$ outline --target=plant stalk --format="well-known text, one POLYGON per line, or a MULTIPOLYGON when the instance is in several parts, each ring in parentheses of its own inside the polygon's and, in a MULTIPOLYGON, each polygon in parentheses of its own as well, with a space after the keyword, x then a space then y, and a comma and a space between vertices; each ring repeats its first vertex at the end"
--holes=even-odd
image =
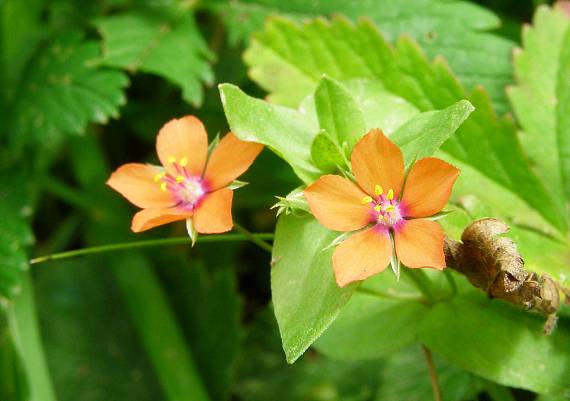
POLYGON ((431 350, 424 345, 422 345, 422 351, 423 351, 428 369, 431 384, 432 388, 434 401, 442 401, 441 391, 438 380, 436 368, 434 363, 431 350))

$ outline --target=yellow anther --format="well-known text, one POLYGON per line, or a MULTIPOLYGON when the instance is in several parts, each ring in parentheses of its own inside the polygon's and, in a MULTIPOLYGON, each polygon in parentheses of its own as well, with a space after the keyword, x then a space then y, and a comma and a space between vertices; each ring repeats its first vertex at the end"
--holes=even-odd
POLYGON ((380 212, 381 210, 381 205, 376 205, 374 208, 374 209, 376 212, 380 212))
POLYGON ((377 218, 377 219, 378 222, 382 222, 384 220, 384 216, 383 215, 379 215, 377 218))
POLYGON ((162 191, 166 191, 167 189, 167 184, 166 182, 162 182, 160 186, 160 187, 162 191))
POLYGON ((176 180, 177 183, 181 183, 181 182, 185 181, 185 177, 178 175, 180 176, 177 176, 175 180, 176 180))
POLYGON ((385 211, 387 212, 391 212, 395 210, 395 206, 393 205, 389 205, 385 207, 385 211))
POLYGON ((158 182, 164 177, 166 173, 164 172, 160 172, 162 173, 157 173, 154 177, 154 181, 157 182, 158 182))
POLYGON ((376 186, 375 184, 375 190, 374 188, 375 195, 381 195, 383 194, 383 190, 382 186, 381 186, 377 184, 376 186))
POLYGON ((363 204, 367 204, 373 202, 373 201, 372 197, 368 196, 366 196, 362 198, 361 203, 363 204))
POLYGON ((170 163, 171 164, 176 162, 176 157, 172 156, 171 155, 168 159, 168 163, 170 163))
POLYGON ((188 163, 188 159, 185 157, 184 157, 180 159, 179 164, 181 167, 185 167, 188 163))
POLYGON ((387 193, 386 197, 388 200, 392 200, 394 197, 394 193, 393 189, 389 189, 388 193, 387 193))

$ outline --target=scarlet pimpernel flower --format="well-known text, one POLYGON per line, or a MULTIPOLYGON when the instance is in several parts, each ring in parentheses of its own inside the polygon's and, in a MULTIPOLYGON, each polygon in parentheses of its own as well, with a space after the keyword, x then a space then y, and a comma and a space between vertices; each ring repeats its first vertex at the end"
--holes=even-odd
POLYGON ((208 137, 202 122, 194 116, 187 116, 182 118, 171 120, 162 127, 157 137, 156 148, 159 159, 162 166, 134 163, 122 165, 110 177, 106 183, 135 205, 143 209, 134 215, 131 228, 135 232, 141 232, 157 226, 180 220, 186 220, 191 236, 193 231, 200 233, 219 233, 231 230, 233 226, 231 209, 233 194, 230 184, 248 169, 263 148, 260 144, 240 140, 231 132, 224 136, 208 157, 208 137))
POLYGON ((427 218, 441 211, 450 197, 453 185, 460 172, 457 168, 439 159, 431 157, 421 159, 414 163, 406 178, 402 151, 378 129, 374 129, 364 136, 355 146, 351 156, 352 169, 356 182, 337 175, 324 175, 306 189, 305 193, 310 209, 320 223, 331 230, 345 232, 360 230, 338 245, 334 252, 332 261, 337 284, 342 287, 384 271, 394 257, 410 269, 428 267, 442 270, 445 266, 445 259, 443 250, 444 234, 438 223, 427 218))

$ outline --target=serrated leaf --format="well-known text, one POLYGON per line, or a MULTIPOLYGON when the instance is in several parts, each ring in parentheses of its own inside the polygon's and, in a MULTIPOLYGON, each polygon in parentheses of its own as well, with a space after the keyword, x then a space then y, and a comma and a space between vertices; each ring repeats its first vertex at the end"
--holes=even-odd
POLYGON ((443 110, 422 113, 413 117, 396 131, 390 138, 401 148, 407 166, 414 160, 422 158, 431 155, 439 149, 456 131, 469 116, 474 111, 474 107, 467 100, 462 100, 443 110))
POLYGON ((250 65, 250 75, 261 85, 271 92, 270 97, 275 101, 287 100, 294 103, 313 90, 322 73, 339 80, 365 78, 380 81, 386 89, 410 102, 423 111, 444 108, 462 99, 470 100, 476 110, 458 131, 457 135, 446 143, 443 149, 452 156, 472 166, 479 172, 513 193, 539 212, 548 222, 562 231, 566 231, 567 219, 559 204, 531 169, 518 141, 514 124, 509 118, 497 119, 487 93, 481 88, 477 88, 470 94, 455 78, 446 63, 440 57, 431 63, 415 42, 408 38, 401 38, 393 48, 379 33, 374 25, 364 21, 354 25, 344 19, 336 18, 330 23, 320 19, 305 23, 302 27, 286 19, 273 19, 262 33, 257 35, 245 55, 246 62, 250 65), (294 86, 287 83, 296 82, 294 86))
POLYGON ((13 146, 19 149, 26 145, 38 143, 52 146, 60 141, 65 134, 82 134, 89 122, 106 123, 110 117, 118 117, 118 107, 126 102, 123 90, 127 83, 127 78, 123 73, 94 66, 94 61, 99 55, 99 47, 95 41, 83 41, 81 35, 76 33, 67 33, 55 38, 33 58, 33 62, 23 80, 14 104, 9 129, 9 139, 13 146))
POLYGON ((320 81, 315 91, 314 98, 316 112, 320 128, 328 132, 330 138, 336 143, 337 147, 342 148, 345 142, 350 150, 360 138, 365 133, 366 129, 363 112, 350 92, 339 82, 331 78, 324 76, 320 81))
POLYGON ((554 194, 562 201, 570 183, 570 177, 565 172, 564 165, 570 163, 570 144, 565 143, 570 127, 564 127, 564 121, 568 119, 570 103, 569 99, 570 87, 569 81, 570 57, 570 39, 566 39, 570 26, 570 18, 562 11, 543 6, 538 8, 533 19, 533 25, 523 28, 523 50, 518 49, 515 56, 516 85, 507 89, 515 113, 524 131, 519 135, 538 173, 549 189, 554 194))
POLYGON ((339 147, 330 137, 329 133, 325 130, 321 130, 314 139, 311 145, 311 158, 316 167, 320 169, 323 172, 328 173, 337 171, 339 167, 344 165, 345 163, 344 159, 342 155, 342 151, 339 147))
MULTIPOLYGON (((508 110, 508 103, 503 88, 512 81, 512 67, 511 54, 514 43, 498 36, 484 32, 498 27, 501 23, 498 17, 491 12, 477 5, 463 1, 413 0, 381 0, 372 2, 364 0, 347 1, 339 0, 318 0, 310 2, 302 0, 284 1, 274 0, 233 0, 213 2, 212 7, 217 8, 229 25, 230 39, 235 42, 262 28, 267 18, 272 15, 282 15, 301 21, 314 17, 343 14, 355 22, 364 15, 373 21, 392 39, 402 34, 410 35, 416 39, 431 57, 442 55, 447 59, 463 83, 469 88, 482 84, 490 91, 497 112, 503 113, 508 110)), ((311 49, 319 52, 319 43, 315 42, 311 49)))
POLYGON ((139 71, 152 73, 162 76, 181 87, 183 98, 197 107, 203 100, 202 84, 211 85, 214 80, 213 73, 209 62, 213 59, 213 55, 209 50, 196 25, 193 15, 187 12, 179 16, 175 17, 158 12, 150 13, 131 12, 99 19, 96 24, 103 38, 103 52, 102 61, 105 65, 122 68, 132 73, 139 71))
POLYGON ((355 289, 355 284, 340 289, 334 280, 331 262, 332 249, 323 250, 338 234, 327 230, 310 215, 298 217, 291 215, 282 215, 279 219, 276 231, 272 259, 271 279, 272 297, 287 362, 292 363, 298 359, 313 342, 323 333, 336 317, 355 289))

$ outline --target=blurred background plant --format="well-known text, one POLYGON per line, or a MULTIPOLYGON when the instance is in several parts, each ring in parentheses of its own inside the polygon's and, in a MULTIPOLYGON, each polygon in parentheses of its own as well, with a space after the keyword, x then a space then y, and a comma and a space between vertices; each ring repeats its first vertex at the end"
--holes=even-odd
MULTIPOLYGON (((505 87, 516 86, 515 73, 525 77, 525 64, 514 68, 512 54, 521 44, 521 25, 531 22, 540 1, 524 1, 362 0, 356 1, 184 0, 0 0, 0 366, 0 401, 241 400, 425 400, 431 397, 429 377, 419 345, 402 344, 387 356, 365 347, 359 350, 369 358, 343 357, 344 337, 369 328, 367 322, 339 322, 331 333, 293 365, 286 364, 270 300, 270 254, 248 242, 213 242, 133 250, 30 266, 30 257, 86 246, 186 235, 181 223, 136 236, 129 231, 132 208, 103 184, 114 167, 132 160, 154 161, 154 137, 164 121, 191 113, 203 120, 212 138, 229 130, 216 84, 230 82, 250 95, 293 107, 313 92, 323 72, 336 79, 377 78, 364 61, 343 51, 353 43, 348 33, 344 45, 319 19, 302 26, 295 23, 340 14, 355 22, 364 15, 393 43, 402 34, 416 41, 430 59, 443 56, 465 89, 451 95, 413 93, 396 84, 417 68, 404 38, 394 55, 402 60, 381 85, 404 101, 392 111, 403 122, 416 113, 444 108, 467 97, 477 108, 502 115, 514 111, 525 131, 532 134, 542 122, 523 118, 529 106, 523 83, 507 94, 505 87), (311 64, 305 43, 313 43, 313 52, 333 46, 329 63, 311 64), (473 89, 484 85, 490 99, 473 89), (263 27, 269 16, 280 16, 263 27)), ((512 156, 513 169, 501 171, 501 162, 475 158, 450 146, 444 150, 474 169, 470 176, 481 187, 512 193, 517 212, 508 196, 463 204, 471 218, 488 213, 484 208, 533 230, 514 229, 515 238, 537 245, 525 254, 550 274, 568 275, 568 248, 551 239, 567 229, 567 212, 556 200, 564 186, 547 183, 549 198, 525 175, 526 163, 512 156)), ((482 372, 461 361, 453 364, 434 353, 444 400, 558 400, 570 391, 570 356, 562 355, 551 381, 523 377, 519 386, 497 364, 482 372)), ((302 183, 286 162, 265 150, 243 179, 252 183, 235 193, 234 217, 253 232, 274 232, 276 220, 270 206, 302 183)), ((549 28, 563 32, 568 22, 545 14, 543 28, 529 43, 560 48, 564 45, 551 42, 549 28)), ((516 131, 494 117, 472 117, 480 120, 480 135, 488 135, 488 126, 516 131)), ((357 315, 371 306, 357 299, 349 305, 357 315)), ((501 325, 492 344, 511 341, 501 325)), ((452 231, 467 224, 460 215, 445 228, 452 231)), ((533 332, 524 332, 519 344, 533 347, 533 332)), ((552 171, 538 164, 538 177, 550 179, 552 171)), ((561 341, 568 338, 568 321, 561 322, 561 341)), ((497 314, 515 320, 515 312, 503 308, 497 314)), ((358 54, 373 58, 374 51, 364 47, 358 54)), ((539 150, 530 156, 533 163, 545 155, 539 150)), ((524 366, 529 377, 541 366, 524 366)), ((237 127, 239 117, 226 110, 237 127)), ((438 64, 435 75, 446 70, 438 64)))

